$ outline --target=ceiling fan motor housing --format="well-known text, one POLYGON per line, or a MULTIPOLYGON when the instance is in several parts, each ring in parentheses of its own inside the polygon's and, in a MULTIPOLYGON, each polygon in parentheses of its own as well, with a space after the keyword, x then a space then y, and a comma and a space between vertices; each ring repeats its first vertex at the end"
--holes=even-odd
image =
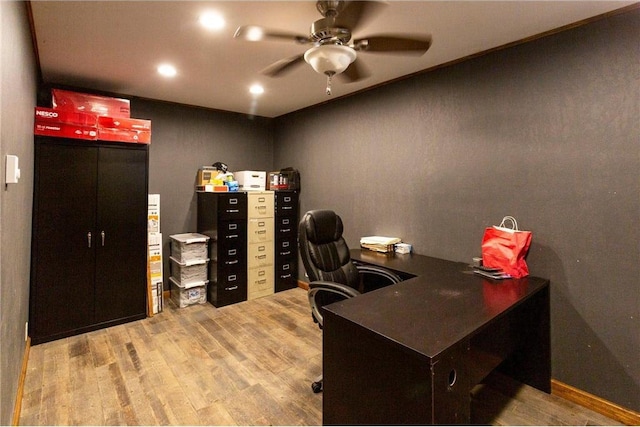
POLYGON ((316 42, 322 44, 347 44, 351 38, 351 30, 344 28, 336 27, 334 18, 324 18, 314 22, 311 26, 310 30, 311 38, 316 42))

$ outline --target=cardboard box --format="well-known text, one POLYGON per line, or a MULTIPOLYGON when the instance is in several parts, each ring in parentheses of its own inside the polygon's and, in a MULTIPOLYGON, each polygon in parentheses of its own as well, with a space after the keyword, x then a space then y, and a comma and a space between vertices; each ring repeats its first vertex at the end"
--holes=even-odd
POLYGON ((148 194, 148 232, 160 232, 160 194, 148 194))
POLYGON ((196 179, 196 186, 215 185, 214 180, 220 172, 214 167, 210 166, 202 166, 198 171, 196 179))
POLYGON ((240 190, 249 191, 264 191, 266 187, 266 171, 239 171, 234 173, 234 179, 238 182, 240 190))
POLYGON ((130 101, 126 99, 108 97, 69 91, 58 89, 52 89, 52 103, 54 109, 59 110, 72 111, 86 113, 92 113, 101 116, 106 116, 126 118, 130 117, 130 101))
POLYGON ((68 138, 88 140, 98 140, 98 127, 93 127, 83 126, 72 124, 47 122, 43 122, 36 120, 34 124, 34 134, 38 135, 68 138))
POLYGON ((51 108, 39 107, 35 107, 35 121, 44 124, 59 124, 57 123, 70 124, 85 127, 92 127, 94 128, 98 126, 98 116, 94 114, 71 111, 57 110, 51 108))

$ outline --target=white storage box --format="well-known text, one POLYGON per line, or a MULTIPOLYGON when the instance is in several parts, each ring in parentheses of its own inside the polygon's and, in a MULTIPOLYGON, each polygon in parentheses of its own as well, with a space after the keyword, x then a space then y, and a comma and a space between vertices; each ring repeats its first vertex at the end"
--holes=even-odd
POLYGON ((240 190, 247 191, 264 191, 266 187, 266 171, 241 171, 233 173, 234 179, 238 182, 240 190))
POLYGON ((183 263, 179 261, 171 255, 170 259, 172 264, 171 267, 171 276, 177 281, 182 284, 186 284, 194 282, 202 282, 207 280, 207 269, 208 259, 200 260, 190 260, 183 263))
POLYGON ((207 247, 209 238, 208 236, 196 233, 186 233, 169 236, 172 240, 171 245, 171 255, 177 262, 182 263, 193 260, 204 260, 208 259, 208 252, 207 247))
POLYGON ((207 303, 207 281, 192 283, 185 285, 179 283, 172 277, 170 277, 171 289, 171 299, 178 307, 183 308, 190 305, 207 303))

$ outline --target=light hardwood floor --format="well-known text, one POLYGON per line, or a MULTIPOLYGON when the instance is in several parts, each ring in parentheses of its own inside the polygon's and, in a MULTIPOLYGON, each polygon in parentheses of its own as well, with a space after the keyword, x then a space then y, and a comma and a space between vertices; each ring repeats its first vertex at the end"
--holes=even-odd
MULTIPOLYGON (((270 296, 221 308, 206 304, 177 309, 168 301, 164 312, 147 319, 31 347, 20 419, 20 425, 319 425, 322 421, 322 395, 311 392, 310 384, 321 372, 321 332, 311 319, 305 290, 294 289, 270 296)), ((473 423, 502 425, 610 425, 616 422, 579 406, 493 375, 487 383, 473 389, 473 423)))

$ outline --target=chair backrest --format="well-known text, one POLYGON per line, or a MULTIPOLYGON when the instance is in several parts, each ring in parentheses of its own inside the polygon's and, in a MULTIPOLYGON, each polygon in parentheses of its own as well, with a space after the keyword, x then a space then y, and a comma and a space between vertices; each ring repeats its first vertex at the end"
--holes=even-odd
POLYGON ((359 285, 359 275, 356 267, 351 261, 348 247, 343 237, 343 224, 341 218, 334 212, 330 210, 311 210, 304 215, 299 224, 299 243, 301 258, 306 271, 311 281, 325 280, 339 283, 357 289, 359 285))

